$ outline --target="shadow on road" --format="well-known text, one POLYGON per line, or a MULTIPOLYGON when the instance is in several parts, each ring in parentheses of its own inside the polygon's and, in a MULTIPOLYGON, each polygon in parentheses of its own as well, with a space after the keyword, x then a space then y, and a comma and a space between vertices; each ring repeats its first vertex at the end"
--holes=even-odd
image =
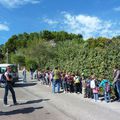
POLYGON ((25 87, 34 86, 38 83, 17 83, 17 85, 16 83, 14 87, 25 87))
POLYGON ((0 116, 5 115, 10 115, 23 114, 28 114, 34 112, 36 110, 44 108, 42 107, 27 107, 29 108, 24 108, 10 111, 4 112, 0 112, 0 116))
POLYGON ((23 105, 30 104, 39 103, 43 101, 47 101, 51 99, 40 99, 38 100, 31 100, 24 103, 20 103, 19 105, 23 105))

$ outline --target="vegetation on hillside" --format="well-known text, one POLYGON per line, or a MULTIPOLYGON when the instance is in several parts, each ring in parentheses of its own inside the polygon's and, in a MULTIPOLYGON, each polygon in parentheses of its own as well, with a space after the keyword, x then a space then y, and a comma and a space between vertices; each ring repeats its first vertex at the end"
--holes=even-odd
POLYGON ((48 67, 52 68, 55 66, 60 66, 61 69, 64 70, 72 72, 80 71, 78 72, 83 73, 88 76, 92 74, 93 73, 95 73, 97 77, 102 77, 100 76, 104 74, 109 77, 108 78, 112 80, 112 71, 114 66, 116 65, 120 65, 120 37, 115 37, 111 39, 101 37, 94 39, 96 38, 89 38, 89 39, 85 41, 82 36, 82 35, 78 34, 78 35, 74 34, 70 34, 66 32, 62 31, 58 32, 53 32, 45 30, 38 33, 29 33, 31 34, 25 33, 17 35, 13 35, 5 44, 0 52, 0 55, 4 55, 4 56, 0 57, 0 59, 5 60, 5 59, 5 54, 8 48, 9 53, 9 59, 10 63, 13 63, 20 64, 20 66, 27 66, 28 69, 32 66, 35 68, 39 67, 39 68, 43 69, 48 67))

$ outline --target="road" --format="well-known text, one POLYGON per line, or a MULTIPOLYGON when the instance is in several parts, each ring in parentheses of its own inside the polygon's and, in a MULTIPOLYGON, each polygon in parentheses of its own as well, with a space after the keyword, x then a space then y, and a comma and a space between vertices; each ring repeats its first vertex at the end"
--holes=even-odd
MULTIPOLYGON (((116 120, 120 120, 119 116, 120 114, 120 103, 115 102, 113 103, 98 102, 98 103, 93 102, 93 100, 89 99, 84 99, 82 95, 73 94, 67 93, 69 94, 60 93, 62 94, 55 94, 51 93, 51 88, 40 84, 40 83, 35 80, 33 80, 31 81, 28 77, 28 82, 26 83, 21 83, 23 82, 17 83, 17 84, 15 88, 17 99, 17 101, 21 104, 16 106, 4 107, 3 104, 3 100, 2 98, 4 93, 4 89, 2 88, 0 88, 0 120, 4 120, 2 119, 9 120, 111 120, 115 119, 116 120)), ((11 105, 12 105, 11 93, 10 95, 9 93, 9 98, 8 100, 11 105)))

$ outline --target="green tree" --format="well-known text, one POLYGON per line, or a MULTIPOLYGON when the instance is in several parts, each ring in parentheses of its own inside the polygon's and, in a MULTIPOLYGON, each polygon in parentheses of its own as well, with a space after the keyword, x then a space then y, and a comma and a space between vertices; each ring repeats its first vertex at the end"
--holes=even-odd
POLYGON ((19 64, 21 66, 25 66, 25 57, 23 56, 18 55, 14 54, 12 54, 11 57, 11 63, 15 64, 19 64))

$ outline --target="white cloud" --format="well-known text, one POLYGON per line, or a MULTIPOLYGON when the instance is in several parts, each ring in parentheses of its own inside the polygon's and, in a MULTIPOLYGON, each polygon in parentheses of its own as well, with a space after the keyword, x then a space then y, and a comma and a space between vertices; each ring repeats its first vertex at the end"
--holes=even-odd
POLYGON ((65 12, 62 12, 62 15, 60 19, 56 18, 56 20, 48 19, 44 20, 44 22, 50 25, 50 24, 54 26, 51 27, 54 27, 55 25, 56 30, 63 30, 71 33, 82 34, 85 39, 87 39, 91 37, 97 37, 101 36, 103 37, 107 37, 111 38, 112 37, 120 34, 120 23, 118 22, 112 21, 108 20, 110 21, 103 20, 95 16, 92 16, 80 14, 76 15, 65 12))
POLYGON ((0 31, 9 31, 11 29, 5 24, 0 23, 0 31))
POLYGON ((120 34, 120 31, 118 27, 118 23, 113 22, 109 21, 106 21, 99 18, 95 16, 82 15, 82 14, 77 15, 73 15, 69 13, 63 13, 64 21, 64 27, 63 25, 64 30, 69 31, 67 32, 77 33, 77 34, 79 33, 83 35, 86 39, 90 37, 96 37, 100 36, 107 37, 112 37, 118 34, 120 34))
POLYGON ((112 10, 119 12, 120 12, 120 5, 119 7, 116 7, 112 10))
POLYGON ((54 25, 59 23, 58 22, 57 20, 47 19, 49 18, 44 18, 43 21, 44 22, 50 25, 54 25))
POLYGON ((1 4, 6 7, 9 8, 15 8, 19 6, 24 5, 29 3, 34 4, 36 4, 40 2, 40 0, 0 0, 0 4, 1 4))

